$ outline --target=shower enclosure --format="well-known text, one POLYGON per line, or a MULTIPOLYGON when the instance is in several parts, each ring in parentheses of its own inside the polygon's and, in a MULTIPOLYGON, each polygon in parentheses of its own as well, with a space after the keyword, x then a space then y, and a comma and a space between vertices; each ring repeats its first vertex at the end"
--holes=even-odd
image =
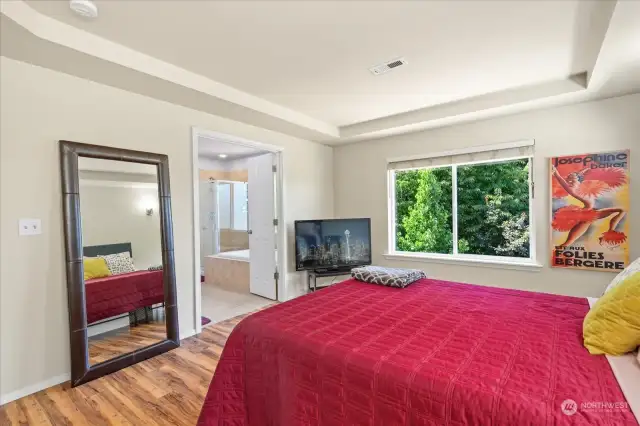
POLYGON ((247 182, 209 179, 200 183, 201 262, 203 266, 205 257, 221 253, 249 249, 248 186, 247 182))

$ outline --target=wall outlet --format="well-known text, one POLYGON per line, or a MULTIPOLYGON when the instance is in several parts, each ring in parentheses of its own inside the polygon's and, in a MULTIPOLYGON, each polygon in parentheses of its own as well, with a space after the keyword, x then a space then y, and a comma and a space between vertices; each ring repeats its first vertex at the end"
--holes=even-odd
POLYGON ((23 236, 38 235, 42 234, 41 223, 41 219, 19 219, 19 235, 23 236))

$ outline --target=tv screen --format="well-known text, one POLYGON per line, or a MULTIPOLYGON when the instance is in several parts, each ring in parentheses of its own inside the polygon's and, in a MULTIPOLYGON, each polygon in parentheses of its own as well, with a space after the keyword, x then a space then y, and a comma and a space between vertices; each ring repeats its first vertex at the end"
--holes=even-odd
POLYGON ((359 219, 336 219, 295 221, 296 270, 321 269, 339 269, 371 264, 370 218, 361 218, 359 219))

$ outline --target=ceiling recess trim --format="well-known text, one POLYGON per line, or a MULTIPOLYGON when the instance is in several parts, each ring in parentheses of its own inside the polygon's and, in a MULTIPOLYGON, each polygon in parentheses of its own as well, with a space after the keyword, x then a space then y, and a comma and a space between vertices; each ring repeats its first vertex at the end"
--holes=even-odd
POLYGON ((434 121, 490 109, 523 103, 542 98, 546 98, 586 89, 586 73, 582 73, 566 79, 556 80, 487 94, 418 110, 386 117, 374 120, 341 127, 341 137, 351 137, 381 131, 386 129, 402 127, 417 123, 434 121))
POLYGON ((22 1, 2 1, 1 6, 0 42, 3 56, 44 67, 168 102, 303 139, 334 145, 405 133, 540 108, 585 101, 604 96, 599 90, 610 71, 601 60, 604 40, 611 31, 612 16, 630 12, 621 10, 623 5, 628 7, 632 2, 581 2, 577 19, 580 24, 577 29, 574 59, 585 66, 585 72, 552 81, 495 92, 363 122, 338 127, 194 73, 41 14, 22 1))
POLYGON ((337 127, 215 81, 114 42, 61 22, 37 12, 22 1, 1 1, 0 9, 3 14, 34 35, 42 39, 87 55, 125 67, 220 99, 276 118, 307 129, 324 137, 339 137, 339 131, 337 127))

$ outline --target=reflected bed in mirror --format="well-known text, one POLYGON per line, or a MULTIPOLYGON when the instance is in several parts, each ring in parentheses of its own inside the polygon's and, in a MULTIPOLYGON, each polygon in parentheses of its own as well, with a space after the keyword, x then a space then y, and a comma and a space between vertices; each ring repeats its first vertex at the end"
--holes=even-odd
POLYGON ((170 194, 168 184, 168 162, 166 156, 69 142, 61 142, 64 193, 65 197, 65 237, 67 245, 67 272, 70 307, 72 358, 72 384, 77 385, 178 346, 177 320, 171 227, 170 194))
MULTIPOLYGON (((166 330, 164 310, 163 272, 162 265, 141 269, 134 267, 134 271, 128 272, 109 271, 109 276, 85 279, 85 290, 88 330, 90 364, 96 364, 156 343, 166 338, 166 330)), ((113 256, 121 257, 125 255, 132 259, 131 264, 136 265, 132 254, 131 243, 116 244, 84 247, 84 263, 91 262, 95 258, 113 256)), ((83 220, 83 227, 87 224, 83 220)))

